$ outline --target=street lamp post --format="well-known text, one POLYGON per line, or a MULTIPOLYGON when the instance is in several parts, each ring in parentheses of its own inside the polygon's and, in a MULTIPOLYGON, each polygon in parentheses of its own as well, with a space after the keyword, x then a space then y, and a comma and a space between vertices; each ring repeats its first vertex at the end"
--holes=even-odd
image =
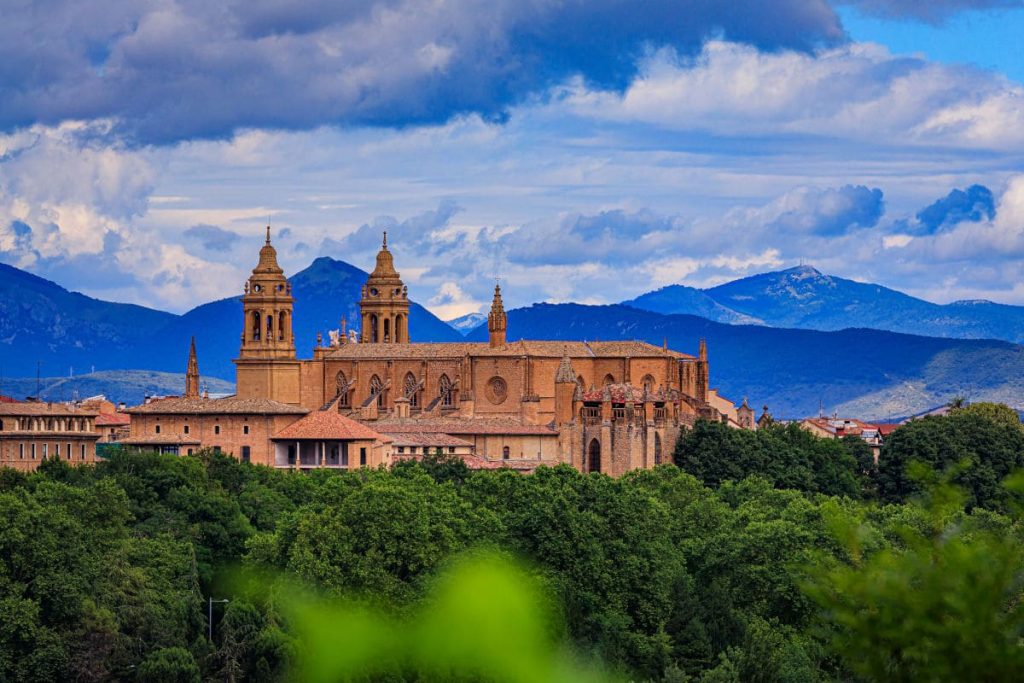
POLYGON ((230 599, 222 599, 216 600, 211 597, 210 596, 208 604, 208 640, 212 645, 212 607, 214 603, 228 603, 230 599))

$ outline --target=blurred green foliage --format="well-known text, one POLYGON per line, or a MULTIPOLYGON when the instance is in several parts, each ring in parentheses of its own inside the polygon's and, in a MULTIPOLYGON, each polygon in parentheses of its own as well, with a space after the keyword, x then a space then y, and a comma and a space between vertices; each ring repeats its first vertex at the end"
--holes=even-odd
POLYGON ((198 680, 251 681, 615 680, 653 681, 1010 680, 1021 667, 1021 525, 1019 476, 1002 485, 1024 452, 1004 412, 962 411, 945 418, 925 418, 895 432, 877 468, 859 442, 823 440, 785 425, 752 435, 701 423, 680 441, 674 464, 613 479, 557 466, 526 476, 507 470, 471 472, 460 462, 439 457, 386 470, 294 473, 253 466, 213 452, 187 457, 118 453, 92 468, 47 461, 36 474, 0 473, 0 681, 198 680), (231 599, 214 607, 213 643, 206 640, 208 597, 231 599))

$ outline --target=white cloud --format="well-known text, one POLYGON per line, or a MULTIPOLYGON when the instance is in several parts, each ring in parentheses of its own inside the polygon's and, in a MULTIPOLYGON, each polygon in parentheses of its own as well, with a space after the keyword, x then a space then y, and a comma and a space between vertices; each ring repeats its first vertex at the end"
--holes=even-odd
POLYGON ((565 93, 566 103, 581 115, 601 119, 646 123, 673 130, 701 130, 731 137, 754 135, 809 135, 895 145, 947 145, 1005 150, 1009 147, 1024 148, 1024 89, 1001 76, 971 68, 935 64, 918 57, 894 56, 881 45, 854 43, 812 54, 790 51, 764 52, 739 44, 711 40, 697 58, 685 59, 666 49, 648 58, 639 77, 621 94, 589 90, 578 81, 565 93))

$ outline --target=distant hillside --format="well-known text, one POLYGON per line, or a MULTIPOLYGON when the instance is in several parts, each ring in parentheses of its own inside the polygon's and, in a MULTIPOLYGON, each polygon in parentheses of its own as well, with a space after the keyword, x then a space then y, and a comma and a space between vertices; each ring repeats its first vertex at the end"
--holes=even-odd
POLYGON ((486 323, 487 319, 487 314, 481 313, 470 313, 460 317, 446 321, 448 325, 463 335, 467 334, 479 325, 486 323))
POLYGON ((1000 339, 1017 342, 1024 342, 1024 307, 998 304, 986 301, 964 301, 941 305, 922 300, 879 285, 862 283, 823 274, 808 265, 785 270, 756 275, 704 290, 675 285, 651 292, 623 303, 633 307, 660 313, 684 313, 702 316, 720 322, 762 323, 769 326, 824 330, 867 328, 930 336, 972 339, 1000 339))
MULTIPOLYGON (((974 400, 1002 400, 1019 409, 1024 408, 1024 347, 1003 341, 943 339, 863 329, 828 332, 723 324, 688 315, 663 315, 619 305, 597 306, 539 304, 509 312, 508 339, 639 339, 660 345, 666 338, 671 348, 696 354, 699 337, 707 337, 712 385, 737 403, 746 395, 756 407, 766 402, 776 416, 797 417, 816 414, 821 403, 827 411, 880 419, 891 415, 911 414, 939 405, 960 394, 974 400)), ((467 338, 481 342, 487 338, 486 329, 477 327, 467 338)))
POLYGON ((661 289, 647 293, 635 299, 623 302, 624 305, 665 314, 686 314, 699 316, 717 322, 732 324, 763 324, 762 320, 736 311, 720 304, 701 289, 681 285, 670 285, 661 289))
MULTIPOLYGON (((32 377, 33 387, 37 360, 42 361, 43 374, 79 372, 130 367, 169 372, 184 370, 190 336, 196 335, 201 373, 206 377, 235 378, 231 359, 237 355, 242 327, 240 282, 238 295, 199 306, 181 316, 137 306, 105 302, 68 291, 58 285, 15 268, 0 264, 0 343, 0 369, 3 375, 32 377)), ((367 273, 344 262, 322 256, 291 278, 295 300, 294 328, 298 357, 309 357, 318 331, 339 328, 342 315, 355 327, 359 326, 358 301, 367 273)), ((415 302, 410 307, 410 330, 414 341, 460 341, 463 336, 415 302)))
POLYGON ((42 372, 46 374, 67 373, 72 367, 77 371, 88 371, 91 367, 104 368, 142 365, 146 360, 145 343, 153 331, 161 329, 177 317, 173 314, 133 305, 106 302, 67 290, 52 282, 7 265, 0 264, 0 371, 7 376, 36 376, 37 360, 42 362, 42 372))
MULTIPOLYGON (((146 395, 179 395, 184 391, 185 374, 166 373, 142 370, 111 370, 85 374, 72 377, 45 377, 40 380, 41 391, 39 395, 43 400, 60 401, 85 398, 102 394, 115 403, 122 401, 130 405, 140 404, 146 395)), ((21 399, 36 395, 36 378, 5 378, 0 386, 0 393, 21 399)), ((235 384, 214 378, 203 378, 203 386, 213 394, 233 393, 235 384)))

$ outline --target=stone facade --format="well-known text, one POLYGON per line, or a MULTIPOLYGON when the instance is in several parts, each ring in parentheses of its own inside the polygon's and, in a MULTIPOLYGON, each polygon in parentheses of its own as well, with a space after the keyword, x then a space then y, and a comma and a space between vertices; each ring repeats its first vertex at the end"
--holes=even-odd
POLYGON ((269 234, 243 295, 243 328, 237 366, 237 396, 225 399, 198 398, 198 362, 190 351, 187 398, 162 400, 132 409, 131 437, 121 443, 185 454, 201 448, 218 448, 257 463, 280 467, 349 467, 386 465, 412 447, 455 448, 454 454, 473 458, 488 466, 508 466, 528 472, 540 464, 569 464, 584 472, 600 471, 615 475, 669 461, 678 435, 698 418, 716 419, 739 427, 740 414, 732 404, 710 389, 706 343, 701 339, 696 357, 639 341, 507 341, 508 322, 500 288, 496 286, 488 321, 489 340, 485 343, 414 343, 415 331, 408 328, 409 294, 396 269, 385 239, 361 296, 361 331, 332 331, 325 346, 320 335, 310 360, 297 359, 291 325, 294 302, 270 241, 269 234))
POLYGON ((94 463, 96 458, 96 444, 100 436, 95 430, 96 412, 69 405, 37 402, 12 403, 4 402, 0 404, 0 465, 24 471, 35 470, 43 459, 54 456, 76 465, 94 463))

